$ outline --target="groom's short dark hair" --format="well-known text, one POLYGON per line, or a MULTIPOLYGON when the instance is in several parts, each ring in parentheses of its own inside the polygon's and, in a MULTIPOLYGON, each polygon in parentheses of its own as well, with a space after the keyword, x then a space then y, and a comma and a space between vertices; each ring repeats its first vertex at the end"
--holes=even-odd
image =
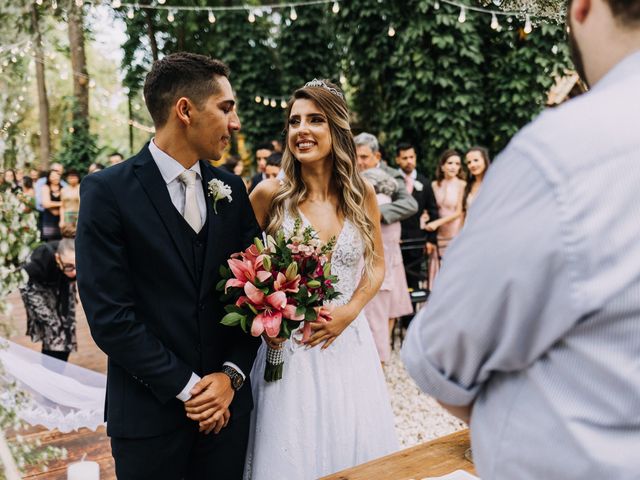
POLYGON ((185 52, 180 52, 169 55, 154 63, 151 70, 146 78, 144 86, 144 96, 146 104, 156 128, 164 126, 168 119, 171 106, 181 97, 187 97, 191 100, 200 108, 209 97, 219 91, 219 85, 214 76, 229 77, 229 68, 221 61, 202 55, 185 52))

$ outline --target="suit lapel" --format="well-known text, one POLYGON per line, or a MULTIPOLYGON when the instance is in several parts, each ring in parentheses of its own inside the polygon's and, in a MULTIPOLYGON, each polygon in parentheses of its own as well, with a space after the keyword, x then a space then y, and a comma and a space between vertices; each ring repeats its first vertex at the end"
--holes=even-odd
POLYGON ((217 278, 217 267, 221 262, 219 244, 223 221, 222 220, 227 202, 225 199, 218 201, 217 208, 218 214, 215 213, 213 207, 213 200, 208 193, 208 183, 216 177, 214 168, 209 165, 208 162, 200 160, 200 164, 203 180, 207 210, 208 226, 203 273, 200 285, 200 298, 204 297, 209 290, 213 287, 214 279, 217 278))
POLYGON ((188 251, 183 245, 179 231, 181 227, 176 210, 172 202, 163 178, 146 145, 138 155, 134 163, 134 171, 147 195, 150 199, 173 241, 174 245, 191 277, 197 286, 197 280, 195 274, 187 257, 188 251))

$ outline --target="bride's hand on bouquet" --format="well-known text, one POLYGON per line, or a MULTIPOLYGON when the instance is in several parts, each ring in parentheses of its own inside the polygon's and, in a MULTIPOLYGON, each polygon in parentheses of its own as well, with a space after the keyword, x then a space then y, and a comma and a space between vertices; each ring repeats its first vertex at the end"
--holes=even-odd
POLYGON ((308 348, 314 347, 322 343, 322 350, 328 348, 356 317, 356 316, 347 305, 337 307, 331 305, 323 307, 318 310, 319 320, 309 324, 313 333, 309 339, 305 342, 308 348))

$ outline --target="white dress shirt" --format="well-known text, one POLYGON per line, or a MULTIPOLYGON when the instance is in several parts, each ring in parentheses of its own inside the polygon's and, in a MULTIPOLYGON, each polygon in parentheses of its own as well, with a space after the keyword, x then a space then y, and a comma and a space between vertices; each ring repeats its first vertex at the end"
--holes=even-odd
POLYGON ((401 354, 408 370, 422 390, 450 405, 474 405, 470 422, 474 462, 482 480, 575 480, 594 479, 637 480, 640 476, 640 134, 640 51, 618 64, 588 93, 544 114, 515 137, 487 173, 483 186, 469 211, 464 228, 451 244, 428 302, 411 323, 401 354))
MULTIPOLYGON (((180 174, 186 170, 179 162, 159 148, 152 139, 149 144, 149 150, 166 184, 172 203, 181 215, 184 215, 185 193, 186 186, 179 179, 180 174)), ((196 162, 189 170, 196 172, 196 194, 198 206, 201 217, 202 225, 205 224, 207 212, 206 201, 202 184, 202 176, 199 162, 196 162)), ((188 401, 191 397, 190 391, 198 382, 201 378, 193 372, 188 383, 176 397, 180 400, 184 402, 188 401)), ((230 366, 236 370, 245 378, 244 374, 238 366, 231 362, 225 362, 224 365, 230 366)))

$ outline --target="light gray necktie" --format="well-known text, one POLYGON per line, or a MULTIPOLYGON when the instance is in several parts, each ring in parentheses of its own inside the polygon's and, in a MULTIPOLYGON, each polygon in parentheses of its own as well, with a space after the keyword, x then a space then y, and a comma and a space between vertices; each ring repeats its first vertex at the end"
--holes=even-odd
POLYGON ((183 217, 196 233, 200 231, 202 225, 201 220, 200 212, 197 201, 196 192, 196 172, 191 170, 186 170, 181 173, 179 177, 181 182, 185 185, 185 197, 183 217))

